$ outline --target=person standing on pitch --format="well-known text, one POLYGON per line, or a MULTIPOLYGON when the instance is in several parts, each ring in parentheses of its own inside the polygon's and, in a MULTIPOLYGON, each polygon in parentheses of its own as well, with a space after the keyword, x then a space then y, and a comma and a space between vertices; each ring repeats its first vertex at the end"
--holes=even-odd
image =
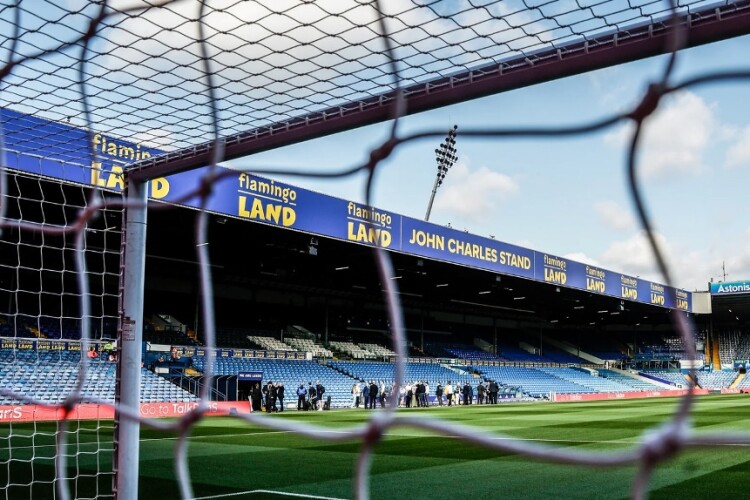
POLYGON ((323 399, 325 391, 325 387, 321 384, 319 380, 318 380, 316 384, 316 394, 317 410, 322 412, 323 408, 323 399))
POLYGON ((378 395, 378 388, 377 384, 373 381, 372 381, 369 387, 369 409, 374 409, 375 407, 376 400, 378 395))
POLYGON ((303 410, 304 408, 305 399, 307 392, 305 388, 303 383, 302 382, 297 390, 298 400, 298 410, 303 410))
POLYGON ((279 382, 277 386, 277 396, 279 403, 279 407, 280 407, 279 411, 282 412, 284 411, 284 402, 285 390, 283 382, 279 382))
POLYGON ((453 398, 453 387, 451 383, 451 381, 448 381, 446 385, 444 390, 446 397, 448 405, 448 406, 452 406, 453 398))
POLYGON ((359 407, 360 393, 359 383, 354 383, 351 390, 352 397, 352 401, 351 408, 357 408, 359 407))
POLYGON ((252 407, 254 412, 258 412, 262 411, 262 392, 260 387, 260 383, 256 383, 254 387, 253 387, 251 391, 251 395, 252 407))

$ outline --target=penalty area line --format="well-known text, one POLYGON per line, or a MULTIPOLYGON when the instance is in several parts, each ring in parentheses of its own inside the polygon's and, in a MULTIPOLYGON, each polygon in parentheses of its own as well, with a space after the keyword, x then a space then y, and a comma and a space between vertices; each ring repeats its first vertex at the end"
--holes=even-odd
POLYGON ((248 491, 198 497, 197 497, 192 500, 204 500, 215 499, 257 494, 266 494, 284 496, 296 498, 302 498, 318 500, 349 500, 343 498, 304 494, 300 493, 284 492, 272 490, 259 489, 257 490, 250 490, 248 491))

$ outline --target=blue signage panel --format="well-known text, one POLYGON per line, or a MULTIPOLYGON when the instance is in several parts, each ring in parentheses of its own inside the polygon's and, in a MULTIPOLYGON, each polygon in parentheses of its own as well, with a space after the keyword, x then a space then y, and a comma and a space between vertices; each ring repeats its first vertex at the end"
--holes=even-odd
POLYGON ((251 371, 247 372, 238 372, 238 381, 254 381, 261 382, 263 379, 263 371, 251 371))
MULTIPOLYGON (((294 186, 245 173, 218 167, 219 180, 213 185, 213 194, 206 200, 205 209, 247 220, 297 230, 371 246, 378 245, 387 249, 400 250, 400 215, 321 194, 294 186)), ((166 186, 162 201, 177 203, 194 208, 200 206, 200 200, 196 197, 185 198, 195 191, 199 179, 208 174, 208 167, 174 175, 160 182, 160 186, 166 186)))
POLYGON ((750 294, 750 281, 737 281, 731 282, 710 283, 710 293, 713 295, 722 295, 745 294, 750 294))
MULTIPOLYGON (((557 285, 642 303, 690 311, 692 298, 690 293, 567 259, 460 231, 314 192, 291 185, 220 167, 213 172, 217 177, 209 197, 204 201, 194 194, 209 172, 209 166, 149 181, 149 195, 151 199, 210 211, 250 221, 262 223, 370 246, 377 245, 390 250, 557 285)), ((94 132, 90 135, 80 129, 12 111, 0 109, 6 149, 6 160, 9 168, 83 185, 93 185, 116 192, 124 189, 123 173, 128 164, 162 153, 156 150, 94 132)), ((711 285, 711 293, 750 293, 750 282, 711 285)), ((248 357, 248 351, 220 352, 220 356, 248 357)), ((277 357, 275 353, 252 352, 252 356, 277 357)))
POLYGON ((402 216, 401 228, 402 232, 401 252, 427 257, 432 259, 455 263, 505 274, 534 278, 534 252, 528 249, 425 222, 402 216))

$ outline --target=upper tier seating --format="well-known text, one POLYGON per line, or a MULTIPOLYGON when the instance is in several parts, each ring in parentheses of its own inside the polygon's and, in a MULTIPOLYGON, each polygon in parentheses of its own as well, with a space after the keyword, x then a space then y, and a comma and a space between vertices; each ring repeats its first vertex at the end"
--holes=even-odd
POLYGON ((297 350, 289 345, 273 337, 261 336, 248 336, 247 338, 264 349, 271 351, 287 351, 294 352, 297 350))
POLYGON ((321 357, 325 358, 329 358, 333 357, 333 353, 328 349, 321 345, 316 343, 312 340, 307 338, 302 338, 286 337, 285 342, 297 350, 304 352, 310 352, 312 356, 317 358, 321 357))
POLYGON ((332 341, 328 343, 332 349, 344 353, 354 359, 377 359, 377 355, 351 342, 345 341, 332 341))

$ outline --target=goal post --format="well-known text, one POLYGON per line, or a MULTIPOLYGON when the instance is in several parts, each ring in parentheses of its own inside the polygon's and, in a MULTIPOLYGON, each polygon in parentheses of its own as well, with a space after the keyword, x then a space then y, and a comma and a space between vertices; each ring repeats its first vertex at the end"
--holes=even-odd
MULTIPOLYGON (((120 408, 139 415, 143 325, 143 312, 146 246, 147 204, 147 184, 128 179, 126 193, 127 208, 125 222, 122 283, 123 304, 118 335, 119 358, 118 363, 118 395, 117 402, 120 408)), ((140 434, 140 420, 124 416, 118 412, 116 422, 115 442, 116 456, 115 472, 116 476, 116 490, 118 498, 122 500, 136 500, 138 496, 140 434)))

